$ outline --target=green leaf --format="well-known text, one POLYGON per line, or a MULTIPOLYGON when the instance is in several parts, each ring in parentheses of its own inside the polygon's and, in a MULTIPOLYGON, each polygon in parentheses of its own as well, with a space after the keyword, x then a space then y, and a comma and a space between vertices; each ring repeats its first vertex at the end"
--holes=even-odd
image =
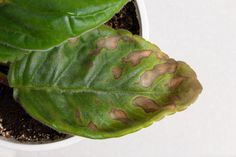
POLYGON ((10 68, 9 79, 10 84, 14 89, 15 98, 20 101, 24 108, 32 117, 57 130, 65 133, 98 139, 117 137, 131 133, 148 126, 167 115, 186 109, 197 98, 200 93, 202 88, 193 70, 183 62, 178 62, 170 58, 166 55, 157 47, 138 36, 133 36, 129 32, 122 30, 116 31, 106 27, 102 27, 85 34, 76 40, 71 40, 67 43, 50 51, 43 53, 32 53, 23 58, 23 59, 12 64, 10 68))
POLYGON ((107 21, 126 4, 128 0, 59 0, 0 0, 0 44, 8 45, 19 48, 23 49, 38 50, 45 50, 58 45, 69 38, 78 36, 87 31, 102 24, 107 21))
POLYGON ((22 50, 11 47, 1 44, 0 45, 0 63, 4 63, 13 62, 16 60, 20 59, 25 55, 30 53, 31 51, 22 50))

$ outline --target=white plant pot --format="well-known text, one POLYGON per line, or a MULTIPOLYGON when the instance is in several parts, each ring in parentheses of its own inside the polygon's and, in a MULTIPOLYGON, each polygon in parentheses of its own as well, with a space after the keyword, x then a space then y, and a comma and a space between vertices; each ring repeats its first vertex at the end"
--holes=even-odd
MULTIPOLYGON (((43 144, 27 144, 17 143, 13 141, 0 137, 0 147, 3 147, 14 150, 29 151, 44 151, 58 149, 69 146, 73 144, 77 143, 82 140, 85 140, 85 138, 76 136, 70 138, 56 142, 49 143, 43 144)), ((140 18, 141 26, 141 33, 143 38, 148 39, 149 39, 149 25, 146 10, 144 2, 144 0, 135 0, 137 1, 137 5, 139 12, 140 13, 138 13, 141 19, 140 18)))

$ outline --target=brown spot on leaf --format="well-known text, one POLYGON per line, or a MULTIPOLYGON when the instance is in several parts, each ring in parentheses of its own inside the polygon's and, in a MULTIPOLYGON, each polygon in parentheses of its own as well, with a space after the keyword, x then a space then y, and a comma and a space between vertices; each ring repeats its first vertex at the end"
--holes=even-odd
POLYGON ((76 45, 76 44, 78 40, 75 36, 74 38, 69 38, 68 41, 69 45, 73 46, 76 45))
POLYGON ((126 58, 123 58, 123 62, 128 63, 130 63, 134 66, 138 65, 141 61, 142 59, 150 56, 152 52, 153 51, 140 51, 138 52, 133 52, 129 54, 126 58))
POLYGON ((156 54, 157 58, 161 60, 165 60, 169 59, 168 55, 165 54, 161 52, 156 52, 156 54))
POLYGON ((91 121, 88 125, 88 128, 92 131, 98 131, 98 129, 96 125, 92 122, 91 121))
POLYGON ((186 77, 177 76, 173 78, 172 78, 170 82, 168 83, 168 87, 172 89, 174 89, 178 87, 183 81, 187 79, 186 77))
POLYGON ((109 50, 113 50, 117 48, 118 42, 120 39, 120 37, 118 36, 113 36, 115 37, 110 37, 101 39, 97 41, 97 47, 98 49, 105 48, 109 50))
POLYGON ((177 66, 177 62, 171 59, 169 60, 165 63, 163 64, 159 64, 153 67, 155 68, 151 69, 153 70, 147 71, 141 76, 140 80, 140 84, 145 87, 148 87, 152 85, 152 84, 160 75, 170 73, 174 73, 176 70, 177 66))
POLYGON ((140 97, 135 98, 133 102, 134 105, 140 107, 147 113, 149 113, 157 111, 159 109, 159 105, 154 101, 148 98, 142 96, 138 96, 140 97))
POLYGON ((125 123, 129 121, 127 114, 123 111, 119 109, 112 109, 112 112, 111 110, 110 115, 113 120, 117 120, 125 123))
POLYGON ((118 67, 116 67, 112 69, 112 73, 115 79, 119 79, 122 74, 122 69, 118 67))
POLYGON ((172 110, 176 110, 176 104, 174 103, 170 104, 169 104, 165 106, 165 109, 172 110))

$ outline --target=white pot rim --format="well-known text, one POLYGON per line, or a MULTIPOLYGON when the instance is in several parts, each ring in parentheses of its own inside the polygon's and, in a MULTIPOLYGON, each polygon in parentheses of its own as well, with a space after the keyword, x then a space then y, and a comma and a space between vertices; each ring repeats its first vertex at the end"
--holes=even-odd
MULTIPOLYGON (((85 139, 86 138, 75 136, 64 140, 52 143, 40 144, 28 144, 16 143, 9 140, 6 140, 2 138, 0 138, 0 147, 4 147, 12 150, 29 151, 45 151, 58 149, 66 147, 77 143, 80 141, 85 139)), ((138 6, 139 12, 141 19, 140 18, 142 28, 141 33, 142 33, 142 37, 146 39, 149 39, 149 26, 146 9, 145 5, 144 0, 136 0, 138 6)))
POLYGON ((142 37, 146 39, 147 41, 149 38, 149 34, 150 36, 149 31, 149 23, 148 19, 147 12, 144 0, 136 0, 138 7, 141 19, 140 18, 141 23, 141 27, 142 27, 141 33, 142 37))

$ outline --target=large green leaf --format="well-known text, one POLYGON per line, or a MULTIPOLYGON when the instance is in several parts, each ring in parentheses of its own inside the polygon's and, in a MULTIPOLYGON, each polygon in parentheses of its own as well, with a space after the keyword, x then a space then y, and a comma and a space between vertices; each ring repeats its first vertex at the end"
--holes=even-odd
MULTIPOLYGON (((121 7, 129 0, 0 0, 0 43, 6 44, 15 47, 24 49, 39 50, 43 50, 48 49, 52 47, 61 43, 71 37, 77 36, 89 30, 102 24, 107 21, 117 12, 121 9, 121 7)), ((2 50, 0 46, 0 56, 2 50)))
POLYGON ((170 58, 162 52, 155 46, 138 36, 134 36, 123 30, 116 31, 106 27, 101 27, 82 36, 78 39, 71 40, 67 43, 50 51, 43 53, 32 53, 21 60, 13 63, 10 69, 9 78, 10 84, 14 89, 15 97, 23 106, 28 113, 36 119, 57 130, 65 133, 99 139, 122 136, 148 126, 154 122, 161 119, 165 116, 186 109, 197 97, 201 91, 201 86, 193 70, 183 62, 178 62, 170 58))

